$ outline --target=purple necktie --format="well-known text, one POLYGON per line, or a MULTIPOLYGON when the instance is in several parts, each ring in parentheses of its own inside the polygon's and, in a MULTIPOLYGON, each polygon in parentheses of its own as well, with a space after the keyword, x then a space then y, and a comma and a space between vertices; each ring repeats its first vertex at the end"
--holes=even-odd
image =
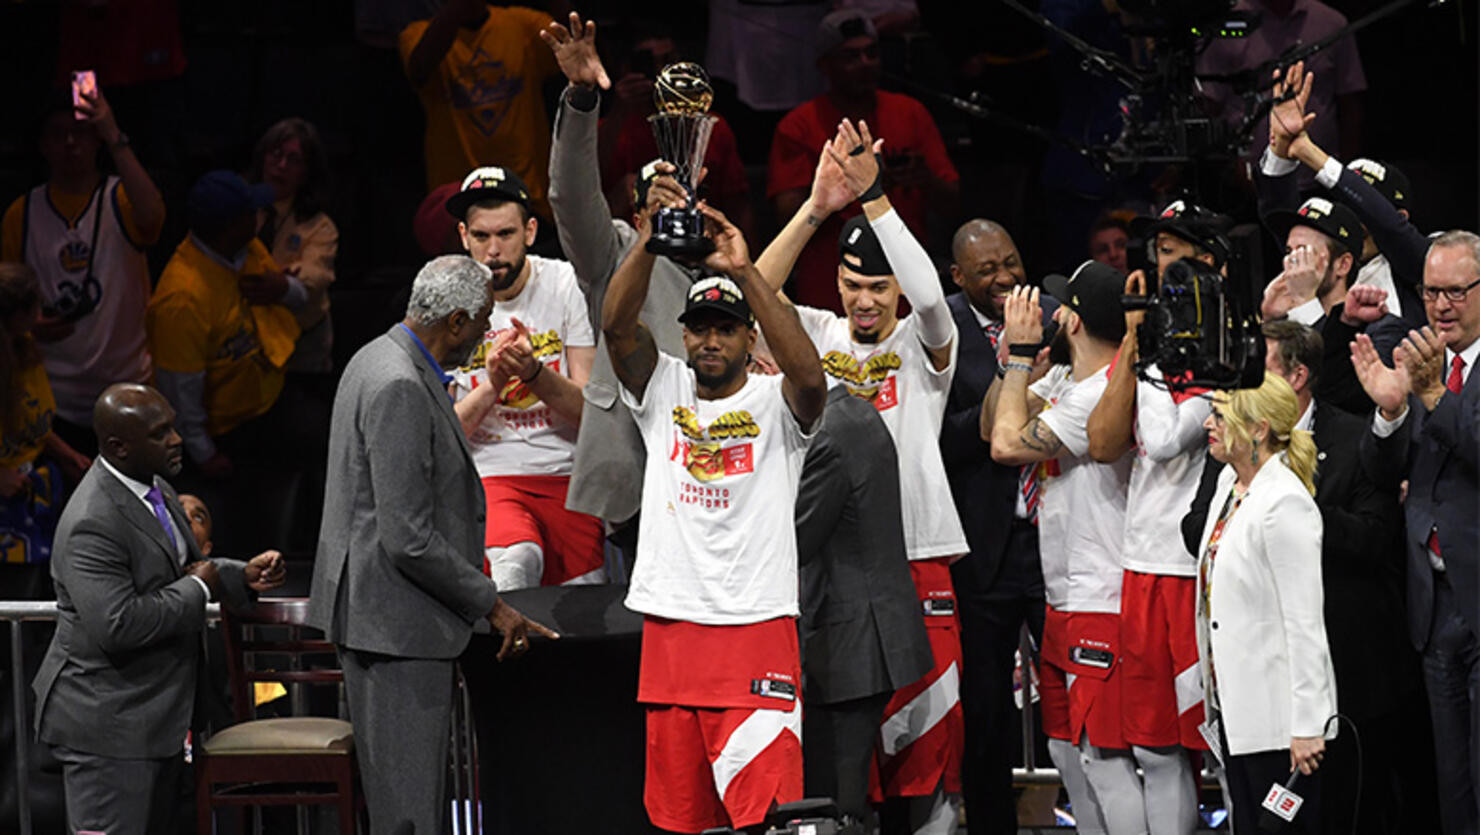
POLYGON ((158 487, 154 485, 145 495, 153 509, 156 517, 162 527, 171 546, 175 546, 174 532, 162 492, 158 487))

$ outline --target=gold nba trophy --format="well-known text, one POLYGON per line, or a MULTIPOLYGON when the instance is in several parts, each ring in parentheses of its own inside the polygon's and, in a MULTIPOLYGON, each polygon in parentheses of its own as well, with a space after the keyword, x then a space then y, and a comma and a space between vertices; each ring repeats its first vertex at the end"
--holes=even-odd
POLYGON ((674 176, 687 192, 687 205, 680 208, 663 207, 658 210, 653 220, 653 233, 646 247, 650 253, 699 259, 713 251, 713 242, 704 235, 704 217, 695 207, 698 180, 713 127, 718 118, 707 114, 713 100, 713 90, 705 70, 696 63, 682 62, 664 67, 655 80, 654 97, 657 112, 648 118, 661 158, 676 167, 674 176))

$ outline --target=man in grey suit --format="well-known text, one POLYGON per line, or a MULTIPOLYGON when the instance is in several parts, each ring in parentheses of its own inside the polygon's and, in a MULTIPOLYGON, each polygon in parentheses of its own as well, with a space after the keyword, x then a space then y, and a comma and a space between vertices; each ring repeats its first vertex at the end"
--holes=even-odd
POLYGON ((331 426, 325 505, 312 585, 309 620, 338 645, 372 833, 435 833, 441 831, 454 664, 476 626, 489 624, 503 635, 498 661, 527 650, 529 630, 554 638, 556 634, 529 620, 499 598, 493 581, 482 573, 485 497, 447 389, 450 377, 442 368, 462 365, 485 334, 492 305, 489 269, 465 256, 442 256, 428 263, 415 278, 405 320, 359 350, 346 367, 336 395, 331 426))
POLYGON ((206 603, 212 599, 237 609, 251 605, 250 591, 276 588, 285 578, 280 554, 270 550, 247 562, 203 559, 175 491, 165 479, 180 472, 183 441, 173 427, 174 411, 158 391, 139 384, 116 384, 101 394, 93 413, 101 455, 82 480, 60 518, 51 565, 59 613, 57 629, 33 685, 37 696, 36 726, 39 738, 52 746, 62 766, 69 831, 94 830, 116 835, 140 835, 173 832, 183 776, 183 746, 197 699, 206 603))
POLYGON ((1395 368, 1384 366, 1370 337, 1358 335, 1351 357, 1361 385, 1379 409, 1362 441, 1363 459, 1380 485, 1393 486, 1406 477, 1407 604, 1410 638, 1421 652, 1435 740, 1438 806, 1445 835, 1472 835, 1480 830, 1480 701, 1480 594, 1480 531, 1475 510, 1480 499, 1480 377, 1472 372, 1480 356, 1480 236, 1471 232, 1450 231, 1433 240, 1426 257, 1421 292, 1430 326, 1411 332, 1394 351, 1395 368))
MULTIPOLYGON (((550 167, 550 201, 562 246, 587 297, 592 320, 597 323, 611 277, 639 236, 630 223, 613 219, 600 184, 597 149, 599 89, 609 89, 610 82, 595 49, 595 23, 582 24, 577 14, 571 13, 569 28, 554 22, 540 35, 551 47, 570 84, 563 93, 554 128, 550 167)), ((642 482, 645 452, 637 427, 619 397, 620 386, 605 346, 605 336, 598 335, 595 363, 584 391, 585 400, 566 507, 620 524, 638 512, 640 493, 631 486, 642 482)), ((682 266, 664 256, 655 261, 640 316, 662 353, 683 357, 686 351, 677 317, 682 312, 692 279, 682 266)), ((670 176, 653 177, 644 198, 647 205, 683 205, 684 191, 670 176)))
POLYGON ((893 439, 873 406, 839 386, 830 390, 820 429, 809 448, 802 473, 796 507, 801 616, 799 623, 805 714, 803 722, 804 777, 807 797, 833 797, 842 813, 859 823, 869 820, 868 787, 875 742, 886 705, 893 693, 917 681, 932 669, 933 659, 922 611, 908 567, 900 505, 898 466, 893 439))

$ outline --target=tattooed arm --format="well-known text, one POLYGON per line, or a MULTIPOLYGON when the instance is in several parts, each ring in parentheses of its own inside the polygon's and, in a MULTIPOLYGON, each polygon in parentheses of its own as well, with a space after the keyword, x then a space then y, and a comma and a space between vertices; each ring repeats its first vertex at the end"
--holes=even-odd
POLYGON ((1053 459, 1063 451, 1063 444, 1042 417, 1034 412, 1041 411, 1042 401, 1032 397, 1037 408, 1030 407, 1030 393, 1027 389, 1029 374, 1026 370, 1010 368, 998 386, 990 440, 992 458, 999 463, 1007 465, 1019 465, 1053 459))

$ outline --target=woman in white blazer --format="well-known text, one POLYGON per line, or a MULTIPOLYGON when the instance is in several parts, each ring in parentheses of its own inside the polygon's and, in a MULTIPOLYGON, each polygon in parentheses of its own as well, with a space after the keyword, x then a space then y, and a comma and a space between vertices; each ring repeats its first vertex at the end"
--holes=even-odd
MULTIPOLYGON (((1324 626, 1321 568, 1322 517, 1312 497, 1317 452, 1309 432, 1293 430, 1299 416, 1296 395, 1285 380, 1269 373, 1260 388, 1218 393, 1207 425, 1211 455, 1225 463, 1204 529, 1199 560, 1197 637, 1209 720, 1218 724, 1226 776, 1225 798, 1230 807, 1233 833, 1255 833, 1262 799, 1274 782, 1284 784, 1294 768, 1313 775, 1323 758, 1328 721, 1337 714, 1335 683, 1324 626)), ((1304 779, 1299 793, 1307 800, 1298 817, 1296 831, 1317 831, 1319 781, 1304 779)))

